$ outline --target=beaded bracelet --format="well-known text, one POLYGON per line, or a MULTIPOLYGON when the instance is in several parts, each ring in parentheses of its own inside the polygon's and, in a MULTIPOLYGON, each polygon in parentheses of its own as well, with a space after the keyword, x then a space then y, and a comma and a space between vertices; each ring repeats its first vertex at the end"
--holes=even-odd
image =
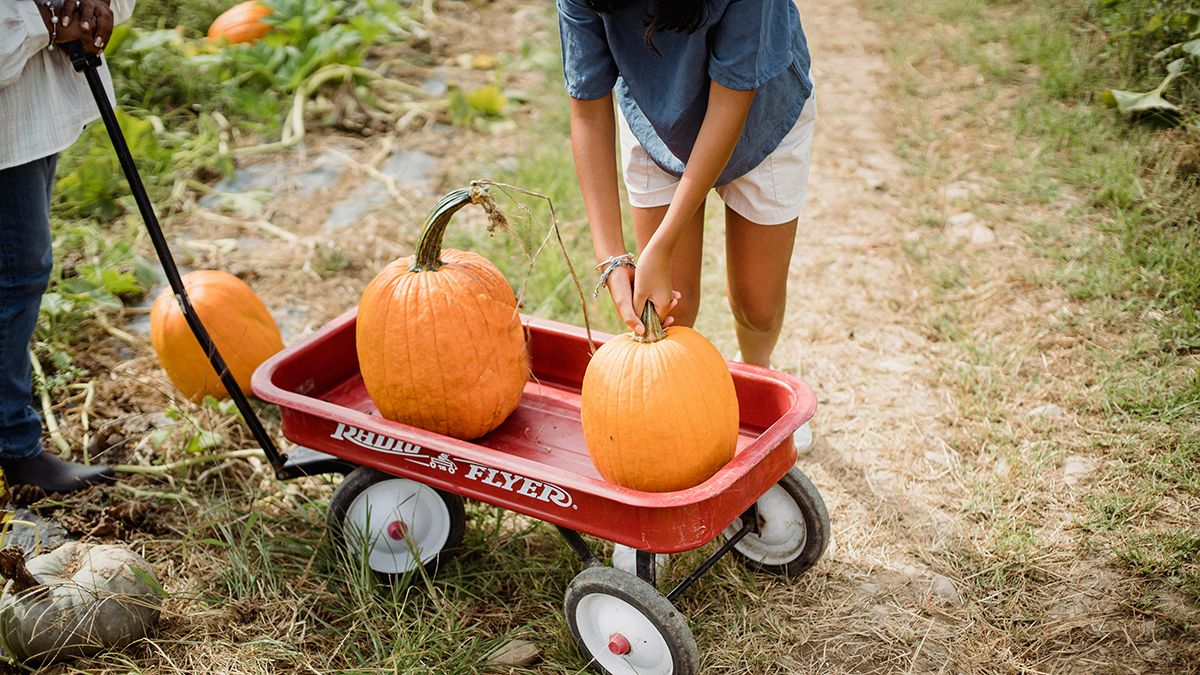
POLYGON ((631 268, 636 268, 633 254, 628 252, 624 254, 616 256, 611 256, 597 265, 593 268, 597 270, 602 270, 599 281, 593 292, 593 297, 597 297, 601 289, 606 287, 609 276, 619 267, 625 266, 631 268))
POLYGON ((42 4, 47 9, 50 14, 50 41, 47 49, 51 51, 55 50, 55 45, 57 38, 57 32, 60 22, 60 17, 59 17, 53 0, 45 0, 42 4))

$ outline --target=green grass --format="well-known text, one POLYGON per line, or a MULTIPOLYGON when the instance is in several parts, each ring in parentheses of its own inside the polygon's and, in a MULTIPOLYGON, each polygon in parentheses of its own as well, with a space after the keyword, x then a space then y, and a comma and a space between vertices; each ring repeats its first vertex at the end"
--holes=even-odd
MULTIPOLYGON (((989 157, 929 156, 924 149, 942 134, 922 112, 922 100, 939 90, 918 74, 910 74, 899 88, 918 121, 897 145, 919 176, 949 181, 971 169, 998 180, 985 197, 991 202, 1023 208, 1000 219, 1020 229, 1029 252, 1049 265, 1024 275, 1035 286, 1060 290, 1075 303, 1076 314, 1057 330, 1104 343, 1103 349, 1077 348, 1072 357, 1090 364, 1086 373, 1063 374, 1077 393, 1071 402, 1096 430, 1081 450, 1102 458, 1099 477, 1089 482, 1080 521, 1089 538, 1084 545, 1145 582, 1139 593, 1174 589, 1199 601, 1196 501, 1200 454, 1200 211, 1199 132, 1132 123, 1100 104, 1094 93, 1107 87, 1132 88, 1160 75, 1140 60, 1149 46, 1179 35, 1131 36, 1128 27, 1170 3, 1073 2, 1056 3, 926 0, 910 3, 879 0, 873 4, 897 25, 954 27, 930 32, 931 39, 899 44, 893 55, 898 62, 925 65, 932 58, 975 69, 982 76, 958 111, 960 125, 988 124, 1012 150, 989 157), (1062 215, 1025 220, 1030 208, 1054 209, 1062 215)), ((965 412, 996 422, 1021 412, 1020 395, 1033 387, 1017 370, 996 367, 1009 356, 1018 363, 1023 356, 1010 345, 996 345, 977 331, 954 303, 942 300, 925 320, 929 333, 960 346, 966 363, 949 380, 957 382, 965 412)), ((1039 461, 1013 439, 988 442, 973 437, 968 444, 1008 458, 1017 477, 979 483, 975 490, 1006 505, 990 515, 997 555, 1023 550, 1022 528, 1005 520, 1015 510, 1034 523, 1039 511, 1020 509, 1018 492, 1035 488, 1019 474, 1037 471, 1039 461)), ((924 267, 937 298, 986 282, 995 271, 970 266, 972 256, 909 246, 910 258, 924 267)), ((1200 629, 1194 617, 1183 624, 1200 629)))

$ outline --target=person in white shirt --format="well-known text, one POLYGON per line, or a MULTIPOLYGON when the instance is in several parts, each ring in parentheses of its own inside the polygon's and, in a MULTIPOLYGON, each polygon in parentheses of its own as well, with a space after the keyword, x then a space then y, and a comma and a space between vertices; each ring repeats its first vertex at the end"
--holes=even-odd
MULTIPOLYGON (((107 466, 74 464, 44 452, 41 443, 41 420, 32 406, 30 343, 52 267, 52 255, 49 216, 57 155, 77 140, 84 126, 100 115, 83 76, 75 72, 62 46, 78 40, 90 54, 103 52, 115 24, 128 20, 136 0, 0 0, 0 464, 9 485, 35 485, 50 493, 71 492, 112 478, 113 472, 107 466)), ((112 85, 107 69, 102 67, 102 77, 111 97, 112 85)))

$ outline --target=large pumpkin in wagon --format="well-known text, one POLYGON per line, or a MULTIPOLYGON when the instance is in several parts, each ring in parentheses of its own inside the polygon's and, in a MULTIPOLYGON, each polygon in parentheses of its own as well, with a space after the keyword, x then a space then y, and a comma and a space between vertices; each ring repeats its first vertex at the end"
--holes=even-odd
POLYGON ((496 429, 518 406, 529 371, 524 334, 514 293, 501 272, 485 258, 472 252, 441 248, 444 234, 452 215, 472 200, 471 189, 464 188, 445 195, 429 216, 417 246, 416 255, 392 262, 370 282, 360 298, 356 330, 356 343, 363 383, 382 417, 461 439, 474 439, 496 429))
POLYGON ((732 377, 719 351, 701 334, 690 327, 674 326, 663 329, 651 303, 647 302, 642 317, 646 328, 645 335, 624 334, 611 339, 595 352, 586 370, 581 393, 581 419, 589 455, 601 476, 615 484, 643 491, 664 492, 687 489, 704 482, 734 457, 739 429, 739 407, 732 377))

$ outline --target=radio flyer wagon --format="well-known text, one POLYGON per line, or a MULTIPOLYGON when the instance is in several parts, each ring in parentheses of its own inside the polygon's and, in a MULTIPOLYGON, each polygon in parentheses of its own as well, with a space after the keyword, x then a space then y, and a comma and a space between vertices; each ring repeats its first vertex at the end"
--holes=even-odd
POLYGON ((808 386, 786 374, 731 362, 741 413, 741 429, 735 458, 704 484, 674 493, 647 493, 620 487, 600 479, 588 456, 580 420, 580 388, 590 354, 586 335, 581 328, 525 316, 532 372, 519 407, 498 429, 469 443, 380 418, 363 384, 355 349, 355 311, 349 312, 268 360, 255 373, 252 384, 256 396, 279 406, 284 435, 296 444, 325 453, 357 466, 333 493, 327 517, 333 537, 352 553, 365 552, 371 569, 383 575, 404 575, 420 564, 433 571, 439 559, 461 542, 465 525, 464 496, 555 524, 586 568, 566 588, 565 610, 571 631, 581 650, 606 673, 698 673, 698 651, 687 625, 671 602, 730 550, 752 570, 795 576, 811 567, 823 553, 829 536, 828 516, 818 491, 795 465, 792 435, 815 412, 816 400, 808 386), (721 536, 724 544, 664 597, 655 588, 654 554, 692 550, 721 536), (638 577, 600 564, 580 532, 636 548, 638 577))
POLYGON ((76 69, 84 74, 169 283, 190 328, 280 479, 325 473, 346 473, 329 504, 328 522, 335 539, 351 553, 365 553, 370 568, 384 577, 403 576, 421 567, 429 572, 461 543, 466 525, 464 496, 553 523, 585 567, 566 588, 564 608, 570 630, 580 649, 601 672, 616 674, 687 675, 699 672, 699 655, 692 634, 672 602, 729 551, 752 571, 796 576, 814 565, 825 550, 831 528, 820 493, 796 466, 792 434, 815 413, 816 399, 807 385, 786 374, 731 362, 740 411, 738 449, 734 459, 703 484, 675 493, 645 493, 603 482, 589 460, 580 421, 580 388, 590 354, 588 338, 580 328, 524 316, 532 372, 518 409, 496 430, 469 443, 380 418, 362 382, 355 346, 355 311, 347 313, 268 360, 256 371, 251 384, 258 397, 279 407, 284 435, 298 446, 281 454, 233 377, 192 305, 98 74, 99 57, 86 55, 78 42, 66 46, 76 69), (690 551, 720 537, 724 542, 667 595, 656 590, 654 554, 690 551), (601 564, 581 533, 636 548, 636 576, 601 564))

